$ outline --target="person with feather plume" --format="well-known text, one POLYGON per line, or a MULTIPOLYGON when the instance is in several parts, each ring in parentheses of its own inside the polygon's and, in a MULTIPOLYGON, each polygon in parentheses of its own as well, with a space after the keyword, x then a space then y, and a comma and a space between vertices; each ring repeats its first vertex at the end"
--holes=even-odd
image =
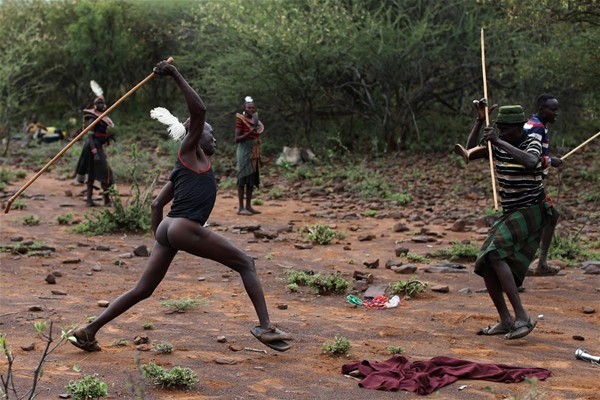
POLYGON ((259 119, 256 110, 256 106, 252 97, 246 96, 244 104, 244 109, 242 114, 236 113, 235 136, 235 140, 237 144, 236 156, 237 164, 237 180, 239 207, 238 215, 248 215, 259 214, 260 212, 252 207, 252 200, 254 187, 258 188, 260 183, 259 169, 260 163, 260 135, 264 130, 264 126, 259 119))
POLYGON ((251 333, 265 345, 279 351, 286 351, 291 347, 287 341, 292 337, 276 327, 271 323, 262 287, 257 275, 253 258, 238 248, 225 238, 204 226, 213 208, 217 193, 217 186, 209 157, 215 153, 216 147, 212 126, 205 122, 206 108, 201 98, 173 65, 161 60, 153 71, 159 75, 171 76, 185 97, 190 116, 183 125, 163 107, 151 110, 152 117, 169 126, 169 132, 172 137, 181 141, 176 162, 168 181, 152 203, 152 229, 155 241, 150 257, 142 275, 134 287, 110 303, 109 307, 88 325, 74 330, 68 336, 70 343, 85 351, 101 351, 96 339, 96 334, 103 326, 128 310, 139 302, 149 297, 164 278, 175 256, 180 250, 199 257, 216 261, 239 273, 259 320, 259 325, 251 329, 251 333), (172 201, 167 217, 163 217, 163 208, 172 201))
MULTIPOLYGON (((104 206, 110 206, 111 202, 109 194, 109 190, 114 183, 114 175, 108 161, 104 147, 109 145, 110 140, 115 140, 113 131, 114 123, 108 116, 104 116, 89 132, 76 167, 76 182, 81 183, 86 182, 86 206, 91 207, 97 206, 93 200, 93 196, 94 182, 98 180, 103 191, 104 206)), ((91 106, 83 110, 83 130, 99 117, 106 110, 106 104, 102 89, 93 79, 90 83, 91 88, 95 95, 94 99, 91 106)))

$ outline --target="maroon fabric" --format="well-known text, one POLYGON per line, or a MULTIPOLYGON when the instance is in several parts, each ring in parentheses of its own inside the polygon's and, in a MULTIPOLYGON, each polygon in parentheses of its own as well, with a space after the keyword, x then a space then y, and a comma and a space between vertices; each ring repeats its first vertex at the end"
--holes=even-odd
POLYGON ((497 364, 485 364, 473 362, 442 356, 435 357, 428 361, 420 361, 412 362, 402 356, 398 355, 382 362, 365 360, 361 362, 348 363, 342 366, 342 373, 346 374, 357 369, 365 377, 358 385, 363 388, 390 391, 396 391, 403 390, 423 395, 429 394, 460 379, 481 379, 491 381, 510 383, 522 381, 526 378, 536 378, 544 381, 552 372, 542 368, 526 368, 497 364))

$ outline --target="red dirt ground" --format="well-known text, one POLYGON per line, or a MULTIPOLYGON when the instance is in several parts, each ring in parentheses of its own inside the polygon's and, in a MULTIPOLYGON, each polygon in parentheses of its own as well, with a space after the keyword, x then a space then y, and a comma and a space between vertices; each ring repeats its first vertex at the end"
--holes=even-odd
MULTIPOLYGON (((388 346, 402 346, 409 360, 423 360, 442 355, 478 362, 547 368, 553 373, 545 382, 504 384, 477 380, 460 380, 428 396, 437 399, 500 399, 505 398, 600 399, 600 369, 574 357, 578 347, 600 356, 599 276, 587 274, 578 266, 566 266, 557 277, 527 277, 522 301, 533 317, 543 315, 532 334, 521 340, 479 336, 474 332, 496 321, 496 314, 480 277, 472 273, 472 260, 456 260, 467 267, 467 273, 425 273, 425 268, 443 261, 437 258, 418 263, 418 277, 432 286, 447 285, 450 293, 426 292, 388 311, 353 307, 342 295, 318 296, 306 290, 293 294, 286 289, 285 270, 290 268, 326 273, 338 271, 351 281, 354 271, 374 274, 376 284, 388 284, 411 278, 385 268, 386 260, 408 260, 394 256, 397 243, 410 249, 410 253, 424 255, 450 246, 453 241, 470 240, 480 245, 486 234, 477 232, 476 221, 493 205, 476 186, 487 192, 484 163, 457 168, 454 158, 436 158, 441 164, 430 170, 426 160, 390 161, 379 169, 394 176, 400 190, 408 190, 415 199, 409 206, 378 209, 375 217, 366 216, 364 210, 378 208, 378 203, 357 202, 344 193, 313 197, 303 183, 293 186, 274 176, 265 176, 266 185, 284 189, 285 199, 271 200, 262 189, 262 214, 250 217, 237 216, 235 192, 221 189, 211 220, 214 229, 255 257, 273 321, 296 337, 292 350, 279 354, 259 343, 249 332, 257 320, 238 276, 220 265, 179 253, 155 294, 105 327, 97 337, 104 351, 87 354, 68 344, 59 347, 48 359, 38 386, 40 399, 57 399, 69 381, 96 373, 109 387, 110 398, 132 398, 131 381, 144 388, 144 399, 388 399, 421 397, 407 392, 390 393, 359 388, 357 381, 341 374, 341 365, 352 361, 389 359, 388 346), (154 361, 165 367, 182 366, 194 369, 200 381, 189 391, 159 389, 141 384, 136 377, 136 356, 142 364, 154 361), (295 247, 301 227, 323 222, 348 235, 344 240, 303 250, 295 247), (132 339, 141 334, 149 335, 150 343, 170 342, 176 350, 168 355, 137 351, 132 339), (196 298, 206 303, 185 313, 167 314, 161 300, 196 298), (333 357, 322 353, 322 345, 338 335, 348 338, 353 346, 346 356, 333 357), (280 231, 276 239, 263 241, 233 228, 237 224, 258 223, 265 231, 280 231), (467 232, 455 232, 450 229, 458 217, 467 220, 467 232), (415 244, 413 237, 428 232, 435 241, 415 244), (362 262, 380 260, 378 269, 367 269, 362 262), (405 223, 409 231, 393 232, 396 223, 405 223), (583 313, 583 307, 593 307, 596 313, 583 313), (360 242, 359 237, 371 234, 372 240, 360 242), (357 219, 342 218, 355 212, 357 219), (227 338, 225 344, 216 340, 220 336, 227 338), (150 322, 154 330, 142 330, 150 322), (115 344, 124 338, 125 346, 115 344)), ((14 245, 10 238, 21 235, 24 241, 40 241, 56 250, 44 257, 0 252, 0 326, 15 354, 15 375, 20 393, 25 393, 43 348, 33 329, 34 321, 54 321, 55 328, 81 324, 102 311, 97 301, 111 300, 133 286, 145 265, 146 257, 123 257, 141 245, 153 246, 151 234, 121 234, 87 237, 69 232, 69 227, 57 224, 56 217, 70 212, 80 221, 88 210, 80 197, 67 197, 68 191, 77 194, 82 190, 50 173, 39 178, 22 196, 28 208, 1 215, 0 245, 14 245), (22 225, 24 215, 37 214, 42 220, 38 226, 22 225), (45 282, 46 275, 57 270, 62 273, 53 286, 45 282), (34 342, 35 351, 22 350, 34 342), (27 311, 32 306, 40 306, 42 311, 27 311), (51 294, 56 289, 67 295, 51 294), (76 264, 64 263, 79 258, 76 264)), ((591 203, 577 199, 590 190, 590 182, 580 181, 561 195, 566 217, 558 227, 563 232, 576 232, 585 223, 581 236, 599 243, 598 212, 592 213, 591 203)), ((26 180, 9 184, 5 193, 15 192, 26 180)), ((593 162, 593 149, 581 159, 593 162)), ((6 360, 0 360, 0 372, 6 373, 6 360)))

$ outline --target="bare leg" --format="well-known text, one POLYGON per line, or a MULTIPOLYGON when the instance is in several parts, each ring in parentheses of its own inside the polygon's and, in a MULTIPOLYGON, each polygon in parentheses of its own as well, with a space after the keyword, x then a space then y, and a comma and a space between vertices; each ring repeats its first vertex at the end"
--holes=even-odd
POLYGON ((550 223, 543 229, 540 242, 540 254, 538 264, 536 268, 536 272, 541 273, 551 270, 547 262, 547 257, 549 249, 553 236, 556 226, 560 217, 558 212, 554 207, 552 210, 553 215, 550 223))
POLYGON ((245 208, 250 211, 252 210, 252 206, 251 204, 253 193, 253 186, 251 185, 247 185, 246 188, 246 206, 245 208))
POLYGON ((515 314, 515 323, 519 321, 524 322, 528 322, 529 317, 522 305, 515 280, 507 263, 503 260, 497 260, 489 259, 491 265, 501 286, 503 292, 506 293, 508 299, 511 304, 515 314))
POLYGON ((169 225, 168 234, 169 241, 173 247, 187 252, 196 256, 216 261, 232 269, 240 274, 245 288, 255 309, 262 328, 267 329, 272 327, 269 317, 262 287, 257 275, 252 257, 243 252, 223 237, 203 227, 190 219, 173 219, 169 225))
POLYGON ((244 208, 244 185, 239 185, 238 188, 238 195, 239 207, 239 211, 242 211, 244 208))
POLYGON ((156 242, 147 265, 142 275, 134 288, 126 292, 113 301, 106 310, 91 323, 85 327, 76 330, 74 334, 77 338, 90 341, 94 340, 97 331, 106 324, 125 312, 139 302, 149 297, 163 279, 173 259, 177 252, 177 250, 162 245, 156 242))
POLYGON ((513 319, 507 306, 504 297, 502 287, 494 270, 490 269, 483 276, 488 293, 494 304, 498 312, 500 319, 500 326, 508 330, 513 324, 513 319))

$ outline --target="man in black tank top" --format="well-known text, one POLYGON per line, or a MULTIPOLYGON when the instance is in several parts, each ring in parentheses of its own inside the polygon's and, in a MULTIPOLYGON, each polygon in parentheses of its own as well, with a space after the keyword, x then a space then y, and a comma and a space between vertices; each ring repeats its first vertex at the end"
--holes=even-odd
POLYGON ((239 273, 259 320, 259 325, 251 329, 251 333, 265 345, 279 351, 286 351, 291 347, 287 342, 291 336, 275 327, 270 320, 262 287, 256 272, 253 258, 239 249, 224 237, 213 232, 203 226, 211 211, 216 197, 216 185, 209 158, 215 153, 215 142, 210 125, 205 122, 206 108, 201 98, 190 86, 174 66, 162 60, 154 70, 155 74, 172 76, 185 97, 190 114, 189 120, 185 122, 187 132, 181 142, 176 166, 171 175, 169 181, 163 188, 152 204, 152 229, 156 240, 147 265, 135 287, 115 299, 104 312, 88 325, 74 330, 70 334, 69 339, 72 344, 86 351, 100 351, 95 335, 101 328, 139 302, 149 297, 165 276, 173 259, 179 250, 184 251, 196 256, 216 261, 239 273), (173 200, 172 213, 163 218, 163 208, 173 200))

